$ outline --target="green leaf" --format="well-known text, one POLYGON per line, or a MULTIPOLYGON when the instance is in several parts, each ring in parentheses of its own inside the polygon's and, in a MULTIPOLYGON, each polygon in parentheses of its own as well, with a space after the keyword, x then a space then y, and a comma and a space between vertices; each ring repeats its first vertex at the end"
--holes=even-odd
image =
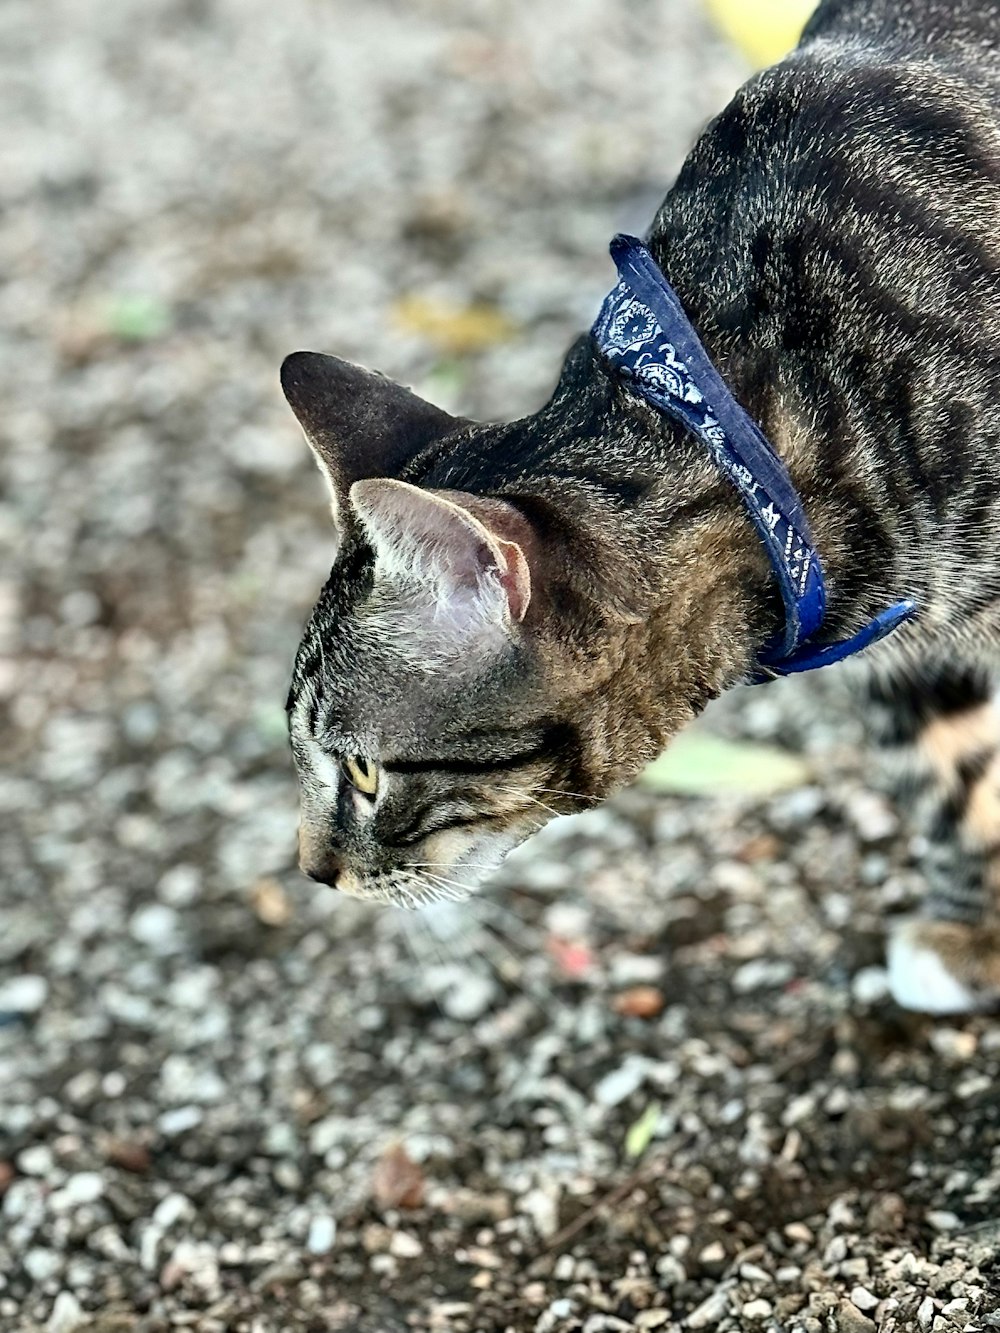
POLYGON ((660 1105, 657 1101, 648 1105, 641 1115, 628 1129, 625 1140, 625 1154, 631 1158, 636 1158, 642 1155, 648 1146, 658 1126, 660 1118, 660 1105))
POLYGON ((105 323, 108 330, 113 336, 123 341, 145 341, 161 335, 169 329, 172 321, 169 308, 155 296, 138 294, 116 296, 108 302, 105 311, 105 323))
POLYGON ((659 791, 693 795, 710 795, 725 793, 769 794, 806 784, 810 776, 808 768, 802 759, 788 751, 753 743, 732 741, 705 733, 689 732, 678 736, 664 754, 647 767, 639 780, 643 785, 659 791))

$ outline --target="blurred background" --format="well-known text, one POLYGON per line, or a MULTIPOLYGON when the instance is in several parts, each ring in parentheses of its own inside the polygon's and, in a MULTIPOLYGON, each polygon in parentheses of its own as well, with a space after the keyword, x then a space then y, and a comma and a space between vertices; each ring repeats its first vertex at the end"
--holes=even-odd
POLYGON ((550 829, 469 909, 410 919, 340 899, 294 870, 296 802, 282 708, 298 634, 333 557, 323 486, 277 389, 277 366, 289 350, 325 349, 379 368, 453 410, 513 418, 544 400, 571 337, 589 324, 612 277, 606 242, 617 229, 644 231, 695 133, 758 61, 780 53, 808 5, 716 5, 714 18, 697 0, 577 0, 561 7, 473 0, 120 0, 102 6, 6 0, 0 8, 0 912, 0 1329, 31 1331, 533 1330, 790 1327, 807 1330, 929 1327, 947 1309, 990 1315, 988 1222, 999 1210, 995 1083, 1000 1045, 988 1023, 935 1028, 889 1007, 881 967, 883 910, 906 908, 918 888, 905 832, 864 775, 856 725, 834 691, 817 717, 817 686, 748 692, 715 712, 672 770, 599 811, 550 829))

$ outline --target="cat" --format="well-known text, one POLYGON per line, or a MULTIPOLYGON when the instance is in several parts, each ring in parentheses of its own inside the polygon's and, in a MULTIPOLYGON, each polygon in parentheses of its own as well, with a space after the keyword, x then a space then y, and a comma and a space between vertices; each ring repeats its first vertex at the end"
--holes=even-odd
MULTIPOLYGON (((800 497, 826 577, 825 642, 849 635, 902 596, 917 603, 917 616, 863 656, 877 731, 887 749, 908 753, 906 787, 926 831, 928 893, 924 912, 889 938, 890 984, 901 1005, 943 1013, 977 1009, 1000 999, 1000 737, 991 701, 1000 625, 1000 11, 980 0, 824 0, 791 56, 748 82, 700 137, 655 218, 647 244, 727 386, 782 458, 800 497)), ((712 698, 759 672, 763 649, 780 635, 785 616, 772 563, 736 489, 698 439, 621 375, 591 334, 572 345, 551 400, 532 417, 488 425, 452 416, 377 374, 321 354, 295 353, 282 365, 282 387, 327 480, 339 543, 334 567, 303 634, 287 704, 301 795, 300 862, 307 875, 366 898, 411 906, 472 889, 552 814, 571 813, 629 783, 712 698)))

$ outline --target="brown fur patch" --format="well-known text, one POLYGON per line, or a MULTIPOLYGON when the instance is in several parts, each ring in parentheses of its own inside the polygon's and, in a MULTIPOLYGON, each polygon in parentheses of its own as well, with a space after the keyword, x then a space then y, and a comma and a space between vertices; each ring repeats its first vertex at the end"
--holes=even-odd
POLYGON ((963 830, 973 843, 982 847, 992 847, 1000 842, 1000 756, 995 755, 984 774, 975 784, 970 793, 963 822, 963 830))
POLYGON ((979 704, 965 711, 932 718, 922 730, 918 743, 946 787, 951 789, 958 780, 958 768, 963 761, 998 740, 998 721, 992 704, 979 704))

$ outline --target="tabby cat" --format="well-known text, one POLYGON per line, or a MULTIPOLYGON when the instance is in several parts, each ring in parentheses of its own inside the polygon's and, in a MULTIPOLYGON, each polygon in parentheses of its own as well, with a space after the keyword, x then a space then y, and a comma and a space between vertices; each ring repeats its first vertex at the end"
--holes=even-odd
MULTIPOLYGON (((844 638, 901 596, 915 599, 920 614, 864 656, 883 742, 912 752, 908 783, 928 834, 926 913, 896 932, 889 947, 891 985, 900 1003, 939 1012, 979 1008, 1000 996, 1000 735, 990 699, 1000 626, 1000 9, 988 0, 825 0, 790 57, 749 82, 700 138, 656 217, 647 244, 725 382, 783 459, 801 499, 828 581, 824 639, 844 638)), ((628 783, 711 698, 752 676, 784 617, 771 565, 740 498, 698 440, 618 374, 590 335, 571 347, 553 397, 536 415, 508 424, 479 424, 449 415, 378 375, 323 355, 297 352, 283 364, 282 385, 330 486, 339 550, 298 652, 288 704, 293 751, 301 785, 301 865, 309 876, 367 898, 414 905, 479 881, 552 812, 569 812, 628 783)))

